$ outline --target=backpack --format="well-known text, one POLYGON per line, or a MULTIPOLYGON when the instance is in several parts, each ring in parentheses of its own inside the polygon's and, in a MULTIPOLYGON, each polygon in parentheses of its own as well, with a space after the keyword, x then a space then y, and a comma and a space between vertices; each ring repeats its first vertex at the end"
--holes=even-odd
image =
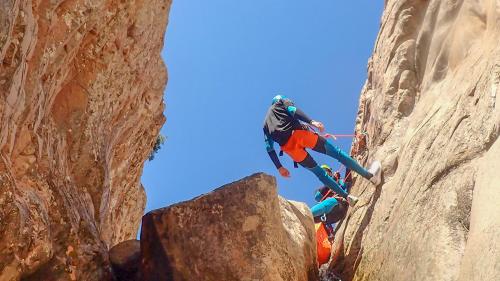
POLYGON ((328 233, 324 224, 320 222, 315 224, 316 235, 317 249, 317 258, 318 266, 328 263, 331 253, 331 242, 330 244, 328 233))

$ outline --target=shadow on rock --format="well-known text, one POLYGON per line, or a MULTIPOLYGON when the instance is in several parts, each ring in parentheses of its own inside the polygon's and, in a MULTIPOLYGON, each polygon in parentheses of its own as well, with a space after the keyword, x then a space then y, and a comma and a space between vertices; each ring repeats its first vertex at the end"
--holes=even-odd
POLYGON ((341 226, 337 228, 338 232, 336 236, 332 251, 332 258, 327 272, 331 272, 341 277, 343 281, 351 281, 353 278, 363 256, 363 250, 362 246, 364 232, 369 224, 373 214, 376 203, 380 197, 382 188, 378 187, 371 197, 369 205, 355 234, 350 245, 348 253, 344 252, 344 237, 346 229, 349 224, 353 212, 360 209, 355 209, 349 212, 349 214, 345 220, 341 222, 341 226))

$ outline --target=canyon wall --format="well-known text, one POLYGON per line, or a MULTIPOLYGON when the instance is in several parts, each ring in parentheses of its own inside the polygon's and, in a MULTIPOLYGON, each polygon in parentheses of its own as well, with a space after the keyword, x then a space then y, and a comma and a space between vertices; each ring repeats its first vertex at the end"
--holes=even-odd
POLYGON ((497 280, 500 275, 500 177, 500 144, 498 140, 500 121, 500 1, 494 0, 387 0, 375 49, 368 65, 368 78, 362 92, 356 126, 357 133, 367 132, 367 146, 356 151, 358 159, 366 164, 375 159, 382 159, 384 184, 377 189, 358 176, 352 192, 362 198, 336 235, 339 240, 344 233, 343 260, 330 267, 342 273, 345 280, 441 280, 497 280))
POLYGON ((150 153, 164 119, 163 91, 167 78, 166 69, 160 57, 171 0, 133 0, 129 1, 109 0, 7 0, 0 3, 0 238, 0 280, 105 280, 109 277, 107 248, 121 241, 135 238, 145 204, 145 193, 140 181, 143 165, 150 153))

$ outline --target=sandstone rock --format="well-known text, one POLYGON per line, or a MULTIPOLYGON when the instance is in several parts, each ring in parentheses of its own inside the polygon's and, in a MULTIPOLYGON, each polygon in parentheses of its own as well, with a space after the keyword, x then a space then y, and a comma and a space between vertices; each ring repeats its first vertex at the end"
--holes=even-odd
POLYGON ((479 166, 477 176, 477 181, 474 188, 474 197, 471 208, 470 223, 468 238, 464 253, 459 279, 463 281, 470 280, 493 280, 500 277, 500 203, 500 194, 499 190, 500 184, 500 142, 498 139, 483 157, 479 166))
POLYGON ((163 90, 167 77, 164 65, 160 57, 170 1, 68 0, 43 1, 20 0, 16 1, 1 1, 0 8, 0 245, 0 280, 105 280, 109 271, 107 248, 121 241, 135 237, 145 204, 145 193, 139 181, 144 161, 148 156, 163 121, 163 90))
POLYGON ((492 0, 478 1, 463 0, 455 1, 387 0, 380 31, 368 69, 368 79, 362 92, 356 127, 357 132, 368 132, 367 149, 356 155, 360 161, 367 164, 374 159, 383 159, 385 183, 378 191, 365 180, 357 178, 352 192, 362 198, 337 234, 336 241, 344 240, 343 257, 329 269, 342 273, 344 280, 417 280, 422 281, 497 280, 500 275, 499 211, 498 196, 499 188, 498 169, 500 162, 498 143, 500 112, 498 103, 500 76, 500 2, 492 0))
POLYGON ((142 277, 144 281, 176 280, 267 280, 271 281, 288 280, 317 280, 316 252, 312 216, 306 204, 287 201, 278 197, 274 178, 263 174, 256 174, 217 189, 210 193, 194 199, 150 212, 144 216, 141 235, 142 267, 142 277))
POLYGON ((118 281, 139 281, 139 266, 141 262, 140 241, 134 239, 122 242, 116 245, 110 249, 109 254, 111 266, 115 277, 118 281))

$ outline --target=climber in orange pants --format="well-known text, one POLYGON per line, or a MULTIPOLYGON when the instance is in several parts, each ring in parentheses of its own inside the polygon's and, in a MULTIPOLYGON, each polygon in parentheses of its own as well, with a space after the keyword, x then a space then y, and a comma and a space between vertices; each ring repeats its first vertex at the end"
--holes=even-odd
POLYGON ((281 95, 278 95, 273 98, 272 104, 266 115, 263 128, 267 151, 271 159, 283 177, 289 177, 290 173, 286 168, 282 166, 278 158, 274 149, 274 142, 278 143, 283 151, 287 154, 297 163, 314 173, 322 183, 347 200, 351 206, 357 203, 357 197, 350 195, 344 190, 319 166, 306 150, 309 149, 328 155, 336 159, 350 169, 356 172, 376 185, 379 185, 381 181, 381 167, 380 162, 374 161, 368 171, 360 165, 346 153, 341 150, 332 144, 323 137, 309 130, 307 124, 317 128, 320 132, 324 131, 324 127, 322 123, 311 119, 305 113, 295 106, 291 100, 281 95))

